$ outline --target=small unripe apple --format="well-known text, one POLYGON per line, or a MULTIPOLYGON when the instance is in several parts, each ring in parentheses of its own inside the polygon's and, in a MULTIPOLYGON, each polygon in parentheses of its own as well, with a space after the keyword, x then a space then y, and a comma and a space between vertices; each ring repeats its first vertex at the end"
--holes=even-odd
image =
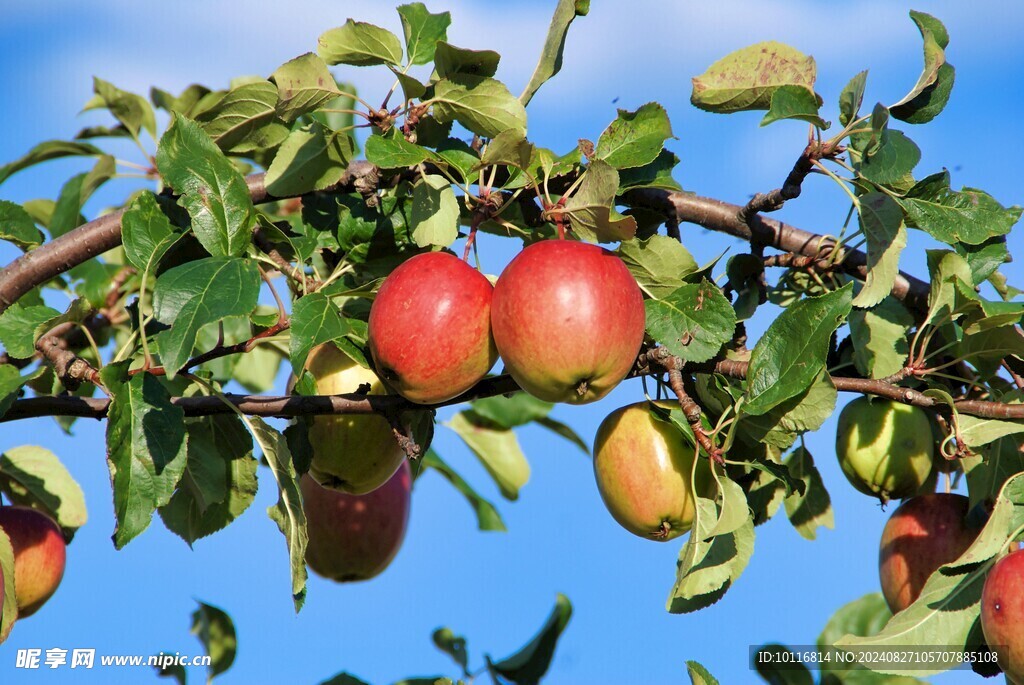
MULTIPOLYGON (((691 487, 691 473, 695 456, 695 447, 687 443, 678 428, 653 416, 648 402, 641 402, 617 409, 604 419, 598 430, 595 440, 593 464, 599 492, 612 517, 628 531, 643 538, 661 541, 671 540, 690 530, 695 515, 695 501, 691 487)), ((697 466, 695 477, 698 495, 707 496, 712 478, 707 462, 702 460, 697 466)), ((658 402, 666 410, 673 408, 670 403, 658 402)))
POLYGON ((383 486, 366 495, 350 495, 323 488, 305 474, 300 483, 303 499, 303 507, 307 519, 308 541, 306 560, 312 570, 323 577, 339 582, 366 580, 379 574, 389 565, 398 551, 404 538, 411 504, 411 470, 406 461, 383 486))
POLYGON ((49 516, 28 507, 16 506, 0 506, 0 526, 10 539, 14 554, 14 579, 19 619, 32 615, 55 593, 63 577, 66 561, 66 544, 60 528, 49 516))
POLYGON ((883 504, 892 499, 902 499, 915 494, 927 480, 932 471, 934 446, 930 421, 924 411, 914 406, 882 399, 872 399, 862 396, 848 403, 840 414, 836 438, 836 449, 840 465, 849 482, 859 491, 879 498, 883 504))
POLYGON ((981 622, 986 643, 997 652, 998 662, 1009 682, 1015 685, 1024 685, 1024 550, 1017 550, 1010 553, 996 562, 988 572, 983 589, 981 604, 981 622))
POLYGON ((411 402, 431 404, 451 399, 469 389, 485 376, 498 358, 491 331, 490 316, 493 287, 484 275, 450 253, 434 252, 414 256, 393 270, 383 282, 371 307, 368 323, 368 344, 377 369, 389 386, 411 402))
POLYGON ((544 401, 584 404, 603 398, 628 374, 634 363, 644 336, 645 316, 642 293, 630 272, 615 254, 596 245, 568 240, 548 240, 529 245, 513 259, 501 274, 495 286, 491 317, 495 341, 506 370, 524 390, 544 401))
MULTIPOLYGON (((405 456, 387 419, 379 415, 320 415, 313 417, 308 435, 313 452, 309 473, 321 485, 353 494, 364 494, 381 486, 397 471, 405 456)), ((318 392, 324 395, 354 393, 364 384, 369 386, 369 393, 376 395, 386 394, 386 388, 373 371, 360 366, 332 344, 328 343, 316 348, 309 356, 306 369, 316 379, 318 392)))
POLYGON ((940 566, 955 561, 973 542, 980 530, 970 525, 967 519, 969 500, 963 494, 933 493, 910 498, 898 507, 887 522, 882 533, 879 556, 879 570, 881 590, 893 614, 904 610, 918 598, 926 581, 940 566))

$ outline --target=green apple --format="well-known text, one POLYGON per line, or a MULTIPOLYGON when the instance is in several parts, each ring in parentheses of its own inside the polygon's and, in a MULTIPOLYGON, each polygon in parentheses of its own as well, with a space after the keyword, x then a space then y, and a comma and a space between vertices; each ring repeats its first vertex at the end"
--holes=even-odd
POLYGON ((859 491, 879 498, 883 504, 892 499, 901 499, 915 494, 927 480, 932 471, 934 446, 930 419, 923 410, 910 405, 883 399, 871 399, 863 395, 847 404, 840 414, 836 438, 836 449, 840 465, 849 482, 859 491))
MULTIPOLYGON (((352 494, 365 494, 381 486, 393 475, 405 458, 404 452, 398 443, 387 419, 379 415, 320 415, 313 417, 308 435, 313 451, 313 455, 309 473, 321 485, 352 494)), ((382 382, 372 371, 357 364, 330 342, 316 348, 309 356, 306 369, 316 380, 318 393, 325 395, 354 393, 363 385, 369 386, 369 394, 381 395, 387 392, 382 382)))
MULTIPOLYGON (((675 538, 689 531, 695 515, 695 501, 690 483, 696 450, 673 425, 653 416, 649 402, 641 402, 620 408, 610 414, 600 425, 595 440, 593 464, 599 493, 612 517, 628 531, 646 539, 665 541, 675 538)), ((696 491, 703 496, 707 494, 712 478, 707 462, 703 458, 696 468, 696 491)), ((657 404, 668 411, 674 406, 665 402, 657 404)))

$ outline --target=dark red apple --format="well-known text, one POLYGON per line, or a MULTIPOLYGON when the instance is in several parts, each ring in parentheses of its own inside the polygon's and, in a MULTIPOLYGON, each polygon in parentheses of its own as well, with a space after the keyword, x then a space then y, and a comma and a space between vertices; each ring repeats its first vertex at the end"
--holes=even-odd
POLYGON ((645 314, 642 294, 634 278, 617 255, 596 245, 568 240, 549 240, 530 245, 512 260, 500 276, 494 289, 491 318, 495 342, 506 369, 524 390, 544 401, 583 404, 601 399, 625 377, 633 365, 643 339, 645 324, 645 314))
POLYGON ((432 404, 452 398, 467 390, 485 376, 498 357, 491 332, 490 313, 493 287, 484 275, 449 253, 435 252, 415 256, 400 265, 383 282, 372 305, 369 317, 368 342, 378 373, 399 394, 415 403, 432 404))
POLYGON ((303 476, 300 482, 308 530, 307 565, 318 575, 339 582, 366 580, 379 574, 389 565, 398 551, 404 538, 411 504, 411 469, 406 461, 384 485, 365 495, 352 495, 321 487, 308 474, 303 476))
POLYGON ((17 601, 19 618, 24 618, 36 612, 56 591, 63 577, 66 561, 66 544, 60 529, 50 517, 31 508, 19 506, 0 506, 0 526, 10 539, 14 553, 15 594, 17 601))
POLYGON ((882 592, 892 612, 896 613, 910 606, 918 597, 928 577, 944 564, 955 561, 975 540, 980 530, 969 525, 966 518, 969 507, 969 498, 959 494, 934 493, 912 497, 897 508, 884 527, 880 546, 879 571, 882 592))
POLYGON ((1024 550, 1016 550, 1001 559, 988 571, 982 594, 981 621, 986 642, 997 652, 999 664, 1009 681, 1015 685, 1024 685, 1024 550))
MULTIPOLYGON (((671 540, 690 530, 695 514, 696 503, 691 485, 691 475, 696 451, 675 426, 653 416, 648 402, 641 402, 620 408, 610 414, 600 425, 595 439, 593 464, 599 492, 607 508, 615 520, 627 530, 643 538, 661 541, 671 540)), ((706 461, 702 460, 697 466, 695 477, 698 494, 707 497, 712 486, 712 476, 706 461)), ((669 411, 673 406, 668 403, 657 403, 669 411)))

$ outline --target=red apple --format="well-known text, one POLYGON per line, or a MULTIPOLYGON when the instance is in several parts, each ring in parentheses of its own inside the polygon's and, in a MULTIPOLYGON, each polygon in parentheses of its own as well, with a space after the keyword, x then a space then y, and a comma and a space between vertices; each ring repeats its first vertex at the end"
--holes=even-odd
POLYGON ((378 373, 402 396, 416 403, 429 404, 445 401, 469 389, 485 376, 498 357, 491 332, 490 313, 493 287, 486 277, 450 253, 436 252, 414 256, 395 269, 383 282, 372 305, 369 317, 368 342, 378 373))
POLYGON ((999 664, 1009 681, 1015 685, 1024 685, 1024 550, 1017 550, 1003 557, 989 571, 983 588, 981 604, 981 621, 986 643, 997 652, 999 664))
MULTIPOLYGON (((652 415, 649 403, 641 402, 620 408, 610 414, 600 425, 595 440, 593 464, 599 492, 612 517, 627 530, 646 539, 665 541, 675 538, 690 530, 695 514, 695 501, 691 484, 691 473, 696 452, 675 426, 652 415)), ((706 462, 697 463, 696 480, 698 494, 706 497, 713 478, 706 462)), ((668 411, 673 407, 668 403, 657 403, 668 411)))
POLYGON ((383 486, 366 495, 351 495, 323 488, 307 475, 303 476, 300 482, 308 530, 307 564, 317 575, 339 582, 366 580, 379 574, 388 566, 398 551, 405 536, 411 501, 411 469, 406 461, 383 486))
MULTIPOLYGON (((388 420, 379 415, 320 415, 312 419, 308 434, 313 453, 309 473, 321 485, 352 494, 365 494, 383 485, 397 470, 406 456, 397 441, 388 420)), ((374 372, 357 364, 331 343, 318 346, 309 356, 306 369, 316 379, 318 392, 324 395, 354 393, 363 385, 369 386, 369 394, 386 394, 384 385, 374 372)))
POLYGON ((928 577, 944 564, 955 561, 975 540, 979 530, 967 524, 966 517, 969 507, 969 498, 959 494, 934 493, 912 497, 897 508, 884 527, 880 544, 879 571, 882 592, 892 612, 896 613, 910 606, 918 597, 928 577))
POLYGON ((14 553, 15 594, 17 601, 19 618, 24 618, 36 612, 56 591, 64 574, 66 559, 66 544, 60 528, 49 516, 30 508, 19 506, 0 506, 0 526, 10 539, 14 553))
POLYGON ((601 399, 627 375, 634 363, 644 336, 645 316, 642 294, 634 278, 617 255, 596 245, 566 240, 549 240, 530 245, 512 260, 500 276, 494 290, 491 319, 495 342, 508 372, 524 390, 545 401, 583 404, 601 399))

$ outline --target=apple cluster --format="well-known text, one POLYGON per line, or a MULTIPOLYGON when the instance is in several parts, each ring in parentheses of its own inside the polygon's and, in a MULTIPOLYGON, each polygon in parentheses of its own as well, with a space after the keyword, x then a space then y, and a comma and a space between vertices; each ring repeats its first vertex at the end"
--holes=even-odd
MULTIPOLYGON (((13 575, 13 584, 19 620, 30 616, 39 610, 56 591, 63 577, 66 561, 66 543, 62 531, 49 515, 27 506, 0 506, 0 528, 9 538, 14 554, 13 575)), ((5 598, 5 579, 3 569, 0 567, 0 610, 3 606, 5 598)))
MULTIPOLYGON (((905 610, 918 600, 929 577, 941 567, 958 559, 978 539, 981 521, 972 520, 968 498, 960 494, 928 492, 934 488, 934 465, 944 466, 945 459, 935 454, 932 424, 927 414, 919 408, 889 400, 861 397, 849 403, 840 414, 836 445, 840 466, 852 485, 859 491, 879 499, 884 504, 891 499, 904 499, 884 526, 879 551, 879 577, 883 595, 893 614, 905 610)), ((1013 551, 996 562, 986 577, 982 596, 981 623, 986 642, 997 651, 1000 666, 1011 683, 1024 685, 1024 551, 1013 551)))

